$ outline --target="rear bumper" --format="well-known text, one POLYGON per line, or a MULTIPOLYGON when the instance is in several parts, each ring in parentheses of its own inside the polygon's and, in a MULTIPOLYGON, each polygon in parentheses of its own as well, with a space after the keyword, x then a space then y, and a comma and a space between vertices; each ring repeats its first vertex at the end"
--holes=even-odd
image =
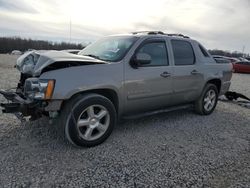
POLYGON ((230 84, 231 86, 231 81, 226 81, 228 82, 223 82, 221 86, 221 88, 220 95, 224 95, 228 90, 229 92, 230 84))

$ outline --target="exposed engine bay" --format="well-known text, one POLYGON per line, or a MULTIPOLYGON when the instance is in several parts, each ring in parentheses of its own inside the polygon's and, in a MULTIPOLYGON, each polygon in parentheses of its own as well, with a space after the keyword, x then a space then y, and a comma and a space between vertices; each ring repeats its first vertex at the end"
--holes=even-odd
POLYGON ((17 62, 16 67, 21 73, 35 77, 39 76, 43 73, 49 71, 76 66, 99 64, 107 63, 107 62, 93 58, 88 56, 84 56, 80 55, 70 54, 66 52, 58 51, 32 51, 27 53, 26 53, 18 58, 17 62))

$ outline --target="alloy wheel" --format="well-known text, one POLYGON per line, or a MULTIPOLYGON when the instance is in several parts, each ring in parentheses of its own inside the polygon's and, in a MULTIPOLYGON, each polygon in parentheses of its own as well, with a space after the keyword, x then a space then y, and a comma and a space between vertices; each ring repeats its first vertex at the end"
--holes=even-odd
POLYGON ((100 105, 92 105, 83 110, 79 117, 77 121, 77 129, 80 137, 85 140, 90 141, 91 141, 95 140, 99 138, 105 133, 109 126, 110 122, 110 115, 108 111, 104 106, 100 105))
POLYGON ((214 90, 213 89, 209 89, 211 90, 208 90, 204 98, 204 108, 207 112, 208 111, 212 110, 216 103, 216 94, 214 90))

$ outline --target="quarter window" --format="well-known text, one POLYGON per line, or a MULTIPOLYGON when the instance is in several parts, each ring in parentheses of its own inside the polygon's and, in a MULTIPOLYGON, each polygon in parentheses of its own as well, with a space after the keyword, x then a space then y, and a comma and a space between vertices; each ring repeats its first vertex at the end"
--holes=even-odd
POLYGON ((192 47, 190 43, 186 41, 176 40, 172 40, 171 42, 173 50, 174 56, 175 65, 190 65, 194 64, 195 60, 194 52, 192 47))
POLYGON ((168 62, 167 48, 166 50, 166 47, 165 42, 149 42, 140 47, 137 53, 144 53, 148 54, 151 58, 151 63, 147 65, 142 65, 145 66, 162 66, 170 64, 168 62))

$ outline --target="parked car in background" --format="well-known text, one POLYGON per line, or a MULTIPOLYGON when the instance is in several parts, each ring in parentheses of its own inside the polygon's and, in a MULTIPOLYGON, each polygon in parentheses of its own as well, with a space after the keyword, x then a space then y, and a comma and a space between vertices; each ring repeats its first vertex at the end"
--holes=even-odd
POLYGON ((250 61, 239 61, 241 62, 237 62, 233 64, 233 66, 234 72, 239 73, 250 73, 250 61))
POLYGON ((237 61, 241 61, 237 58, 224 56, 216 55, 212 55, 213 57, 217 62, 218 63, 227 63, 229 60, 229 62, 234 63, 239 62, 237 61), (227 61, 225 61, 226 59, 227 61))
POLYGON ((29 49, 26 51, 35 51, 35 49, 29 49))
POLYGON ((241 57, 237 58, 241 61, 250 61, 248 59, 241 57))
POLYGON ((224 56, 212 55, 213 59, 214 58, 217 63, 231 63, 231 61, 224 56))
POLYGON ((13 50, 11 53, 11 55, 22 55, 22 52, 18 50, 13 50))
POLYGON ((241 61, 237 58, 231 57, 225 57, 229 60, 230 60, 231 63, 235 63, 241 61))

